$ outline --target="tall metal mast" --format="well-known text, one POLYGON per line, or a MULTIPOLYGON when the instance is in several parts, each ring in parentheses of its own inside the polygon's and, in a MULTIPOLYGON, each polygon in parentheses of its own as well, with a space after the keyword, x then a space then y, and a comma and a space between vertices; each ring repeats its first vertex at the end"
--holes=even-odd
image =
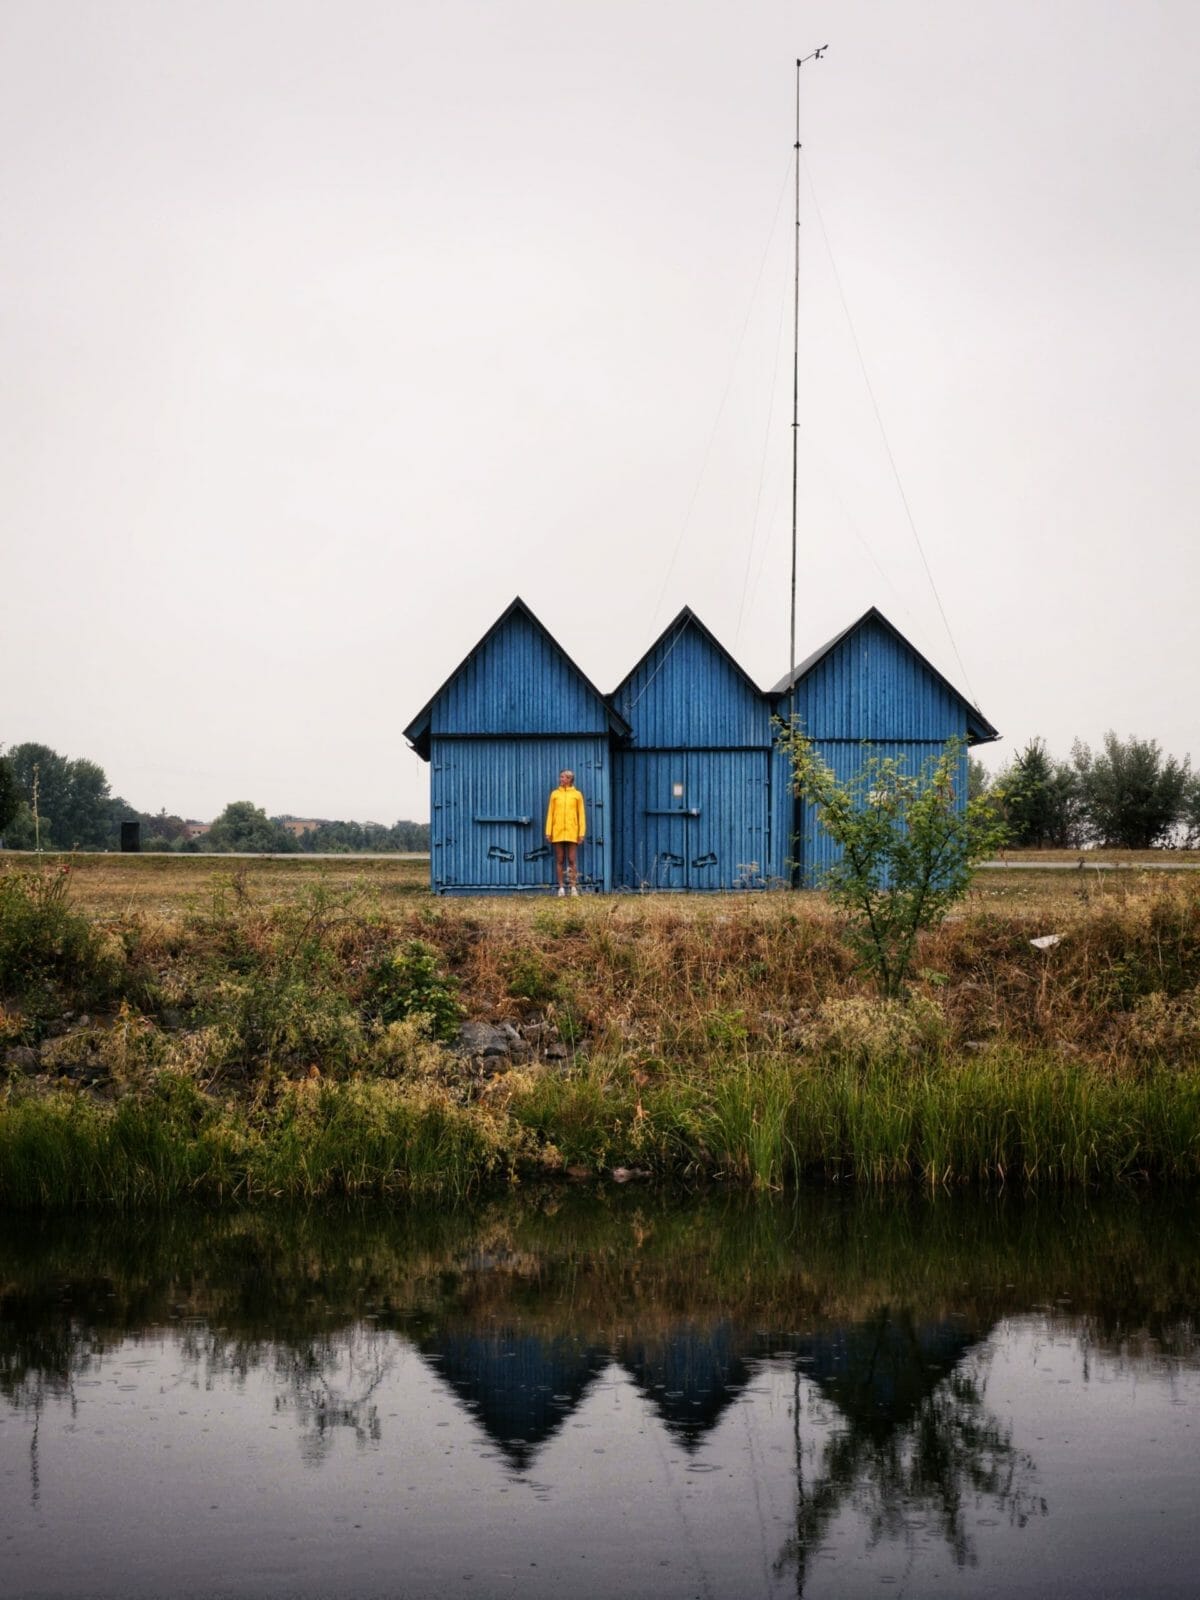
POLYGON ((799 419, 798 409, 799 391, 798 377, 799 319, 800 213, 800 175, 801 153, 800 126, 800 69, 807 62, 821 59, 828 48, 827 44, 796 60, 795 129, 794 293, 792 457, 791 587, 789 650, 789 726, 793 723, 795 714, 796 634, 797 607, 798 449, 799 419))

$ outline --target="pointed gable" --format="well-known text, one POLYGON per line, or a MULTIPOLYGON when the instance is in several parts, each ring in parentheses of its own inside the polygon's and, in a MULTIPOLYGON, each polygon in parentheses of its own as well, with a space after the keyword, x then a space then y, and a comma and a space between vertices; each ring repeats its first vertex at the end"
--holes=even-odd
POLYGON ((760 690, 731 655, 688 607, 684 607, 658 638, 610 698, 615 709, 632 729, 629 743, 635 748, 683 749, 767 747, 771 742, 770 710, 760 690))
POLYGON ((791 684, 795 681, 795 710, 809 736, 814 739, 854 741, 943 741, 961 735, 973 744, 997 739, 997 729, 874 607, 810 656, 771 690, 779 715, 787 716, 791 684))
POLYGON ((626 733, 626 725, 519 596, 507 608, 404 731, 417 753, 428 760, 432 737, 539 736, 626 733))

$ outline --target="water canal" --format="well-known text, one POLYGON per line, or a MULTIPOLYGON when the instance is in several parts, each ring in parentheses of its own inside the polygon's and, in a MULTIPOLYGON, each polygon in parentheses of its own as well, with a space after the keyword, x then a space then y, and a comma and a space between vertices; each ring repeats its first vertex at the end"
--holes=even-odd
POLYGON ((589 1596, 1194 1595, 1200 1570, 1200 1253, 1192 1198, 926 1200, 810 1194, 774 1203, 559 1191, 461 1212, 259 1211, 9 1221, 0 1227, 0 1593, 13 1596, 589 1596))

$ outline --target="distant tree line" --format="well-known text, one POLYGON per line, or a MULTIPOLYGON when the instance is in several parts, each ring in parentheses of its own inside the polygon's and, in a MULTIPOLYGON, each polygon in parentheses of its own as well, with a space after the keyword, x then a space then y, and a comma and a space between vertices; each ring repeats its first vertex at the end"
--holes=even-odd
MULTIPOLYGON (((321 820, 315 828, 303 830, 296 841, 301 851, 310 853, 411 852, 424 853, 430 849, 430 824, 401 820, 389 826, 374 822, 366 822, 321 820)), ((293 819, 284 817, 276 820, 283 822, 293 819)))
POLYGON ((429 849, 429 825, 401 820, 390 827, 375 823, 324 821, 297 837, 282 824, 290 818, 272 818, 248 801, 232 802, 204 835, 191 838, 188 820, 161 810, 156 814, 140 811, 119 795, 113 795, 103 767, 85 758, 68 759, 44 744, 26 742, 0 752, 0 848, 20 850, 119 850, 121 823, 139 822, 142 849, 193 853, 245 851, 268 853, 357 852, 423 852, 429 849))
POLYGON ((1034 848, 1079 848, 1098 845, 1129 849, 1200 846, 1200 774, 1192 773, 1189 756, 1181 760, 1164 754, 1157 741, 1130 737, 1123 740, 1110 730, 1098 751, 1076 739, 1068 761, 1053 757, 1041 738, 1034 738, 990 783, 979 762, 972 761, 972 786, 985 792, 1003 817, 1011 846, 1034 848))
MULTIPOLYGON (((44 744, 28 742, 0 752, 0 848, 119 850, 121 822, 140 822, 142 849, 189 852, 318 853, 426 852, 430 846, 429 824, 407 821, 385 824, 323 819, 297 836, 284 825, 294 817, 270 817, 250 801, 232 801, 203 836, 191 837, 187 820, 164 811, 143 813, 112 791, 103 768, 87 758, 66 758, 44 744)), ((1200 845, 1200 774, 1192 773, 1190 759, 1165 755, 1156 741, 1107 734, 1097 751, 1077 739, 1068 761, 1052 756, 1042 738, 1035 738, 992 780, 976 759, 970 765, 972 798, 985 793, 1006 823, 1009 843, 1015 847, 1076 848, 1097 845, 1134 849, 1200 845)))
POLYGON ((322 820, 296 835, 283 824, 297 819, 287 815, 271 817, 248 801, 236 801, 227 806, 206 834, 187 843, 186 850, 202 852, 326 853, 428 852, 430 835, 428 824, 400 820, 391 826, 368 822, 322 820))

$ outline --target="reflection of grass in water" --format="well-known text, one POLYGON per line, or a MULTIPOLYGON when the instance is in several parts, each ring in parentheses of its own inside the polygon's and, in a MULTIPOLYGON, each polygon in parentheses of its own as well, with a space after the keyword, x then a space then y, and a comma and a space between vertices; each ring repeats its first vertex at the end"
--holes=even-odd
POLYGON ((0 1386, 11 1395, 34 1367, 65 1380, 77 1358, 135 1329, 167 1324, 181 1308, 249 1344, 274 1342, 299 1348, 375 1312, 379 1326, 407 1330, 506 1323, 548 1340, 576 1336, 591 1344, 629 1336, 660 1337, 681 1321, 791 1331, 826 1323, 861 1323, 883 1306, 905 1307, 912 1320, 933 1325, 956 1313, 967 1332, 981 1330, 1012 1310, 1069 1295, 1073 1317, 1086 1317, 1098 1342, 1126 1340, 1139 1329, 1186 1355, 1185 1330, 1200 1301, 1200 1274, 1190 1202, 978 1203, 962 1197, 937 1202, 803 1195, 792 1203, 751 1203, 730 1195, 679 1207, 647 1194, 609 1197, 548 1193, 539 1204, 495 1203, 478 1210, 263 1209, 147 1216, 26 1220, 0 1237, 0 1386), (60 1294, 63 1282, 72 1284, 69 1315, 60 1294))

